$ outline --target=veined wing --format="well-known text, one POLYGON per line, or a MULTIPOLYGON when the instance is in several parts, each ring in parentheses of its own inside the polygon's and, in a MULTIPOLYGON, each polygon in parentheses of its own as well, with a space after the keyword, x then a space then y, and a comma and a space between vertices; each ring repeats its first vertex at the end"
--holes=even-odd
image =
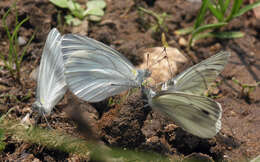
POLYGON ((65 75, 66 81, 71 91, 76 95, 86 101, 91 102, 98 102, 108 97, 119 93, 132 87, 136 87, 141 85, 142 79, 138 79, 141 72, 136 70, 134 67, 125 57, 115 50, 102 43, 90 38, 73 34, 68 34, 63 37, 62 43, 62 51, 65 62, 65 75))
POLYGON ((59 101, 64 95, 67 89, 65 81, 63 59, 61 51, 61 36, 57 29, 55 28, 49 32, 43 51, 38 75, 37 80, 37 101, 41 104, 43 109, 45 113, 49 114, 53 108, 59 101))
POLYGON ((194 135, 198 136, 202 138, 210 138, 214 136, 218 133, 221 128, 221 123, 222 109, 220 104, 214 101, 207 97, 194 95, 180 92, 162 91, 155 95, 149 102, 150 106, 155 109, 167 116, 172 120, 179 126, 188 132, 194 135))
POLYGON ((183 72, 178 75, 174 78, 167 82, 162 86, 162 90, 165 90, 170 89, 173 91, 185 92, 200 95, 204 93, 204 92, 212 82, 214 82, 219 74, 224 68, 228 61, 230 54, 229 52, 219 52, 219 53, 189 68, 183 72))

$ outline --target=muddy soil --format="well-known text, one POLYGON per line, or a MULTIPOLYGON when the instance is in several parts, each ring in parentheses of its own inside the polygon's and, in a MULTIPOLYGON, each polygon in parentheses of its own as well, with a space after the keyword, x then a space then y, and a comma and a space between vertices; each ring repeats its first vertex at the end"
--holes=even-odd
MULTIPOLYGON (((51 115, 47 117, 52 128, 63 131, 74 136, 100 139, 104 143, 109 146, 157 152, 164 155, 180 155, 187 156, 193 153, 200 153, 205 154, 217 161, 227 160, 234 161, 245 161, 260 154, 260 90, 259 86, 247 96, 241 88, 231 80, 235 78, 242 83, 253 84, 260 81, 260 24, 251 11, 231 22, 224 30, 231 31, 235 30, 246 33, 243 38, 230 40, 216 39, 206 39, 198 41, 191 51, 187 51, 185 47, 178 43, 180 39, 188 39, 188 37, 175 36, 174 31, 178 29, 191 26, 201 5, 182 0, 156 0, 152 1, 130 0, 123 1, 107 0, 107 7, 102 21, 98 23, 89 22, 86 26, 77 28, 64 25, 64 21, 58 21, 58 14, 64 15, 67 11, 54 6, 47 0, 24 0, 17 3, 18 18, 20 21, 28 16, 31 19, 22 26, 18 35, 28 41, 35 31, 35 38, 30 45, 22 63, 21 75, 22 86, 15 82, 3 65, 2 59, 0 63, 0 113, 4 115, 11 107, 16 109, 9 115, 11 119, 21 120, 27 112, 32 112, 31 106, 35 99, 36 82, 30 76, 31 72, 39 65, 41 54, 47 35, 51 28, 56 27, 64 34, 74 31, 83 33, 114 48, 123 54, 135 65, 142 63, 144 50, 150 47, 161 46, 160 34, 151 31, 151 24, 157 23, 155 19, 149 15, 142 13, 138 10, 140 6, 158 13, 165 12, 170 15, 165 22, 167 28, 166 35, 169 45, 175 47, 188 56, 193 55, 198 62, 214 54, 218 51, 223 50, 231 52, 231 57, 228 64, 217 80, 217 86, 212 93, 212 97, 223 106, 222 128, 219 134, 211 139, 202 139, 185 132, 168 119, 146 106, 139 91, 137 91, 118 104, 108 104, 108 100, 94 104, 89 104, 76 98, 68 92, 62 101, 56 107, 51 115), (77 120, 70 115, 75 107, 83 111, 82 116, 89 124, 88 130, 94 134, 89 134, 82 128, 78 129, 77 120)), ((14 161, 18 160, 33 161, 60 161, 81 159, 67 153, 37 145, 15 140, 8 137, 3 141, 7 144, 5 148, 0 154, 0 161, 14 161)), ((8 39, 1 21, 0 23, 0 53, 8 53, 8 39)), ((0 5, 0 18, 14 2, 7 0, 1 0, 0 5)), ((15 16, 12 12, 7 19, 7 26, 13 29, 15 22, 15 16)), ((32 121, 43 127, 47 126, 45 120, 36 120, 33 116, 32 121)), ((119 100, 120 96, 116 96, 114 100, 119 100)), ((192 66, 189 62, 186 67, 192 66)))

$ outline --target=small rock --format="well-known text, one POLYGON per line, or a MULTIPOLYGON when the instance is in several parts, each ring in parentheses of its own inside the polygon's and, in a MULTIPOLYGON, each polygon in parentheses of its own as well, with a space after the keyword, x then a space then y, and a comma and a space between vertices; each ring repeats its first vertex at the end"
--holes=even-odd
POLYGON ((213 53, 215 53, 221 49, 222 47, 220 43, 218 43, 214 44, 214 45, 210 47, 210 51, 213 53))
POLYGON ((185 47, 186 47, 188 43, 187 42, 185 38, 181 37, 180 38, 178 42, 180 46, 185 47))
POLYGON ((26 44, 27 42, 24 37, 20 36, 18 38, 18 42, 19 46, 22 46, 26 44))
POLYGON ((29 76, 30 78, 31 79, 35 81, 37 81, 37 78, 39 70, 39 66, 38 66, 34 69, 33 69, 29 76))
POLYGON ((24 127, 28 129, 29 127, 30 125, 31 127, 32 123, 30 120, 30 113, 27 113, 26 116, 24 116, 20 122, 24 127))
POLYGON ((145 69, 149 68, 150 72, 152 72, 151 77, 151 81, 149 81, 149 84, 154 85, 159 83, 168 81, 171 77, 175 76, 178 71, 179 73, 178 69, 186 63, 188 62, 188 59, 176 48, 171 47, 167 47, 166 50, 168 58, 168 62, 166 57, 165 59, 165 57, 166 53, 163 51, 164 47, 153 47, 155 48, 150 48, 146 50, 148 51, 144 53, 144 58, 143 63, 137 67, 141 69, 145 69), (150 67, 147 67, 147 61, 148 62, 148 66, 150 67), (149 58, 146 57, 149 55, 149 58), (169 65, 168 63, 169 60, 169 65))
POLYGON ((230 115, 234 117, 235 115, 236 117, 237 113, 233 111, 230 111, 230 115))

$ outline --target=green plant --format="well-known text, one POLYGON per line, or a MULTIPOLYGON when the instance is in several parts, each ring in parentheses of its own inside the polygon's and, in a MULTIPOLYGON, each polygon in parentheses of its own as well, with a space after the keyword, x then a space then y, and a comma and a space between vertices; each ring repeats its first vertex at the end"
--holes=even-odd
POLYGON ((149 152, 133 151, 125 149, 115 148, 109 148, 103 145, 99 142, 95 141, 84 140, 80 138, 74 137, 65 133, 66 132, 62 132, 55 130, 50 130, 44 129, 37 127, 31 126, 29 127, 16 121, 9 120, 5 120, 0 123, 0 128, 4 130, 6 134, 19 141, 23 140, 23 141, 40 145, 51 149, 55 149, 77 155, 82 158, 91 159, 91 161, 141 161, 139 162, 146 161, 166 162, 170 161, 168 157, 163 156, 156 153, 149 152))
POLYGON ((241 97, 246 97, 244 98, 250 99, 250 95, 254 90, 255 92, 256 87, 260 85, 260 82, 256 82, 255 84, 245 84, 240 82, 240 81, 233 77, 232 80, 234 83, 241 87, 241 97))
MULTIPOLYGON (((3 141, 6 139, 5 136, 4 128, 1 127, 0 130, 0 152, 4 150, 6 145, 7 144, 3 141)), ((0 117, 0 124, 4 122, 5 117, 12 111, 15 109, 13 108, 12 108, 8 110, 8 112, 0 117)))
POLYGON ((70 11, 68 15, 65 16, 65 22, 69 25, 73 25, 75 26, 80 25, 83 20, 84 20, 87 16, 89 20, 94 21, 100 21, 102 17, 104 14, 104 9, 106 6, 106 2, 103 0, 89 0, 86 4, 87 9, 82 8, 81 5, 73 0, 50 0, 53 4, 61 8, 64 8, 69 10, 70 11))
POLYGON ((5 137, 4 134, 4 130, 0 128, 0 152, 1 152, 5 149, 6 143, 4 141, 5 137))
POLYGON ((13 7, 9 8, 7 12, 4 15, 2 19, 2 23, 5 31, 8 37, 9 44, 9 48, 8 55, 6 56, 2 53, 0 51, 0 58, 3 60, 5 68, 7 68, 11 75, 18 83, 22 84, 20 79, 20 75, 21 71, 20 71, 23 58, 30 44, 34 37, 34 35, 32 36, 23 49, 21 53, 19 55, 18 32, 20 28, 25 22, 29 20, 29 17, 28 17, 24 19, 20 22, 18 20, 18 14, 16 8, 16 4, 14 4, 13 7), (13 8, 14 9, 16 21, 15 22, 15 27, 13 31, 11 32, 7 25, 6 20, 12 9, 13 8))
POLYGON ((233 19, 244 14, 246 12, 258 6, 260 6, 260 2, 259 0, 256 2, 252 4, 246 6, 242 8, 241 5, 242 7, 243 0, 235 0, 232 2, 229 0, 203 0, 202 3, 200 10, 197 16, 194 24, 193 27, 185 28, 186 29, 181 29, 175 32, 177 35, 191 34, 191 36, 189 40, 188 48, 190 48, 194 42, 194 41, 203 38, 210 37, 223 38, 221 39, 228 38, 237 38, 242 37, 245 35, 243 33, 239 32, 232 31, 228 32, 222 32, 218 31, 218 29, 226 25, 233 19), (208 11, 216 18, 216 22, 215 22, 209 24, 205 24, 205 17, 208 11), (211 30, 209 32, 203 33, 201 33, 207 30, 211 30), (228 8, 232 8, 229 12, 228 8))
POLYGON ((152 27, 151 27, 154 32, 158 32, 163 33, 161 32, 166 32, 168 31, 167 26, 165 22, 166 18, 170 16, 165 12, 161 13, 163 14, 158 14, 154 12, 151 10, 146 9, 141 7, 138 7, 139 10, 145 13, 150 15, 156 19, 156 24, 152 24, 152 27))

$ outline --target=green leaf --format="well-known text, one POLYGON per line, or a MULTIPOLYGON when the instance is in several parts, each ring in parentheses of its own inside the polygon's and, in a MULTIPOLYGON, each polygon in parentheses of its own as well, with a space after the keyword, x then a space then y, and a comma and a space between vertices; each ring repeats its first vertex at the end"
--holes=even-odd
POLYGON ((186 28, 180 29, 175 31, 174 33, 177 35, 185 35, 191 33, 193 31, 193 27, 188 27, 186 28))
POLYGON ((68 0, 50 0, 50 2, 57 6, 61 8, 68 8, 68 0))
POLYGON ((4 139, 4 130, 0 128, 0 141, 4 139))
POLYGON ((204 19, 208 6, 209 0, 203 0, 202 5, 200 9, 199 13, 197 17, 194 25, 194 29, 198 28, 202 23, 204 19))
POLYGON ((86 10, 86 12, 84 12, 84 15, 90 15, 101 16, 101 18, 104 14, 104 11, 102 9, 98 8, 94 8, 86 10))
POLYGON ((209 24, 201 26, 192 32, 192 36, 189 42, 189 47, 190 47, 192 43, 195 36, 200 33, 206 30, 215 29, 219 28, 227 24, 228 23, 221 22, 219 23, 209 24))
POLYGON ((227 32, 212 32, 199 34, 195 36, 194 35, 193 41, 199 40, 199 39, 212 37, 216 38, 225 39, 229 39, 240 38, 244 36, 244 33, 235 31, 231 31, 227 32))
POLYGON ((234 15, 233 14, 233 18, 236 17, 243 15, 244 13, 256 7, 260 6, 260 0, 252 4, 248 5, 241 9, 234 15))
POLYGON ((73 15, 78 18, 82 20, 83 18, 84 20, 84 10, 80 5, 79 3, 72 1, 74 0, 69 0, 68 3, 68 7, 72 14, 73 15))
POLYGON ((0 142, 0 152, 1 152, 5 149, 6 143, 1 141, 0 142))
POLYGON ((4 133, 4 130, 0 128, 0 152, 1 152, 5 149, 6 143, 2 141, 5 139, 4 133))
POLYGON ((243 2, 243 0, 235 0, 235 5, 236 3, 235 7, 236 5, 235 12, 236 14, 239 10, 243 2))
POLYGON ((244 33, 242 32, 231 31, 229 32, 211 32, 212 35, 217 38, 225 39, 229 39, 240 38, 244 36, 244 33))
POLYGON ((75 2, 72 0, 68 0, 67 4, 70 11, 76 10, 75 2))
POLYGON ((87 10, 82 14, 85 15, 95 15, 88 18, 90 18, 90 20, 95 21, 100 21, 102 16, 104 15, 104 10, 103 10, 106 6, 106 2, 102 0, 91 0, 93 1, 89 1, 85 4, 87 5, 87 10))
POLYGON ((222 13, 223 13, 224 5, 224 4, 223 0, 219 0, 219 5, 222 13))
POLYGON ((228 23, 222 22, 219 23, 209 24, 201 26, 192 32, 192 35, 195 35, 202 32, 206 30, 213 29, 215 29, 223 26, 227 24, 228 23))
POLYGON ((213 15, 217 18, 219 22, 222 22, 224 18, 224 17, 221 10, 218 9, 215 5, 210 2, 209 3, 208 5, 209 9, 213 15))
POLYGON ((233 20, 234 15, 237 14, 237 13, 239 10, 243 1, 244 0, 235 0, 230 14, 226 20, 226 22, 229 22, 232 18, 233 20))
POLYGON ((92 1, 88 1, 86 4, 87 8, 90 9, 96 8, 103 9, 106 7, 106 2, 102 0, 90 0, 92 1))
POLYGON ((225 0, 225 1, 222 11, 223 9, 223 16, 226 11, 230 3, 230 0, 225 0))
POLYGON ((89 20, 94 21, 96 22, 101 21, 102 17, 94 15, 90 15, 89 18, 89 20))
POLYGON ((82 22, 80 19, 76 18, 71 15, 66 15, 65 18, 65 22, 69 25, 77 26, 81 24, 82 22))

